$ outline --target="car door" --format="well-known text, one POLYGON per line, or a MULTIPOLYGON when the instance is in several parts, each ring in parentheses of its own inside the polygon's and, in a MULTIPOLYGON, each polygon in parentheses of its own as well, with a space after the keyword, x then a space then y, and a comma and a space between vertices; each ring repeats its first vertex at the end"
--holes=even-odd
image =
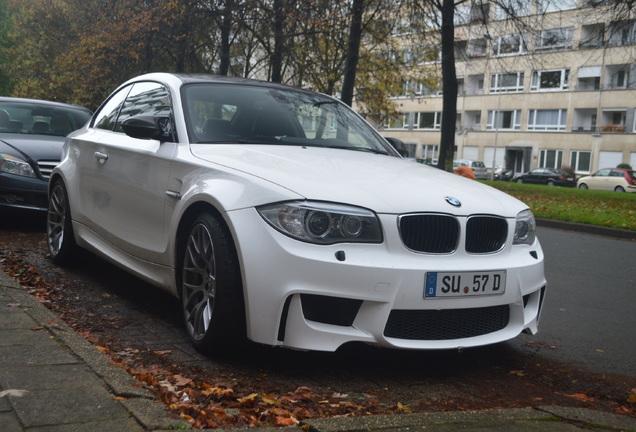
POLYGON ((608 190, 608 182, 610 173, 610 169, 603 169, 594 174, 589 180, 589 187, 592 189, 604 190, 608 190))
POLYGON ((92 167, 84 176, 90 186, 88 209, 88 224, 93 231, 113 246, 139 258, 158 263, 165 248, 167 234, 164 229, 164 208, 166 197, 166 190, 175 143, 133 138, 122 132, 121 123, 133 115, 155 115, 171 118, 171 105, 169 92, 163 85, 153 82, 138 82, 116 95, 113 112, 96 120, 95 127, 109 130, 93 142, 92 167))
POLYGON ((541 182, 544 174, 544 169, 536 169, 531 171, 530 171, 527 178, 527 183, 529 183, 536 184, 541 182))

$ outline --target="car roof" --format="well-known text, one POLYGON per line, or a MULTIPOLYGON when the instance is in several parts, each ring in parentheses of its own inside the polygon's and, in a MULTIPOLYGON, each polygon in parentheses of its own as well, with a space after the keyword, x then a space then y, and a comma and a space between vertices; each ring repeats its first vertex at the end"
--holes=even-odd
POLYGON ((278 89, 289 89, 297 91, 304 91, 314 93, 314 91, 286 85, 280 83, 276 83, 265 81, 246 78, 206 74, 176 73, 156 72, 135 77, 125 83, 147 80, 170 81, 179 80, 182 84, 203 83, 220 83, 233 84, 248 85, 278 89))
POLYGON ((25 98, 9 97, 0 96, 0 102, 11 102, 24 103, 45 105, 55 107, 61 107, 82 109, 90 112, 89 108, 79 105, 60 102, 36 99, 25 98))

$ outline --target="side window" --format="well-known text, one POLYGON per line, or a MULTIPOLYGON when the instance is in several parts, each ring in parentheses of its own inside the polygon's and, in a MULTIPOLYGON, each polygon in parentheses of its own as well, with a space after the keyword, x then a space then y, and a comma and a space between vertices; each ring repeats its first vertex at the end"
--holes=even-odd
POLYGON ((93 123, 93 127, 113 131, 121 108, 126 97, 133 86, 127 86, 111 97, 96 115, 93 123))
POLYGON ((166 88, 162 84, 151 82, 135 83, 127 97, 116 122, 114 130, 118 132, 122 132, 121 123, 128 118, 138 115, 146 115, 166 118, 167 119, 171 118, 171 103, 169 94, 166 88))

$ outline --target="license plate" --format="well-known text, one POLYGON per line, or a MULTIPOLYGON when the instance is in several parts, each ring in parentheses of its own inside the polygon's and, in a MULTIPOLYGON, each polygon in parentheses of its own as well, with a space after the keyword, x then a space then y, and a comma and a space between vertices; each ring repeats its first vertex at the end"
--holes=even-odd
POLYGON ((505 290, 506 278, 506 270, 499 271, 471 272, 454 272, 450 273, 442 272, 426 272, 424 296, 427 298, 452 297, 457 297, 504 294, 505 290))

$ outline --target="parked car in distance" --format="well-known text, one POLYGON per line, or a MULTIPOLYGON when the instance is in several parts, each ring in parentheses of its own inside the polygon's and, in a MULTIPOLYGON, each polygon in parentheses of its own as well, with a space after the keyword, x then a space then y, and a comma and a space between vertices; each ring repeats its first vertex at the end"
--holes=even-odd
POLYGON ((604 190, 620 192, 636 192, 636 170, 632 170, 620 168, 604 168, 589 176, 581 177, 577 182, 577 187, 580 189, 589 189, 604 190))
POLYGON ((403 349, 447 349, 486 345, 514 338, 523 331, 536 333, 546 288, 542 248, 535 234, 535 220, 528 206, 503 192, 426 165, 404 160, 384 138, 345 104, 328 96, 277 84, 227 77, 157 73, 137 77, 121 85, 100 107, 86 126, 68 136, 62 159, 51 175, 46 240, 52 259, 61 264, 71 261, 77 247, 88 249, 180 299, 186 332, 193 345, 201 351, 232 349, 248 339, 262 344, 305 350, 333 351, 345 343, 356 342, 403 349))
POLYGON ((79 106, 46 101, 16 98, 0 97, 0 208, 21 209, 43 211, 47 210, 48 176, 61 159, 62 147, 67 134, 81 127, 90 119, 91 111, 79 106))
POLYGON ((471 160, 465 159, 453 160, 453 167, 454 169, 460 166, 466 166, 472 168, 476 179, 488 179, 488 174, 484 162, 480 161, 471 160))
POLYGON ((518 183, 541 184, 552 186, 559 186, 574 187, 576 184, 576 179, 574 175, 560 169, 544 168, 537 168, 526 173, 520 174, 514 177, 512 180, 518 183))

